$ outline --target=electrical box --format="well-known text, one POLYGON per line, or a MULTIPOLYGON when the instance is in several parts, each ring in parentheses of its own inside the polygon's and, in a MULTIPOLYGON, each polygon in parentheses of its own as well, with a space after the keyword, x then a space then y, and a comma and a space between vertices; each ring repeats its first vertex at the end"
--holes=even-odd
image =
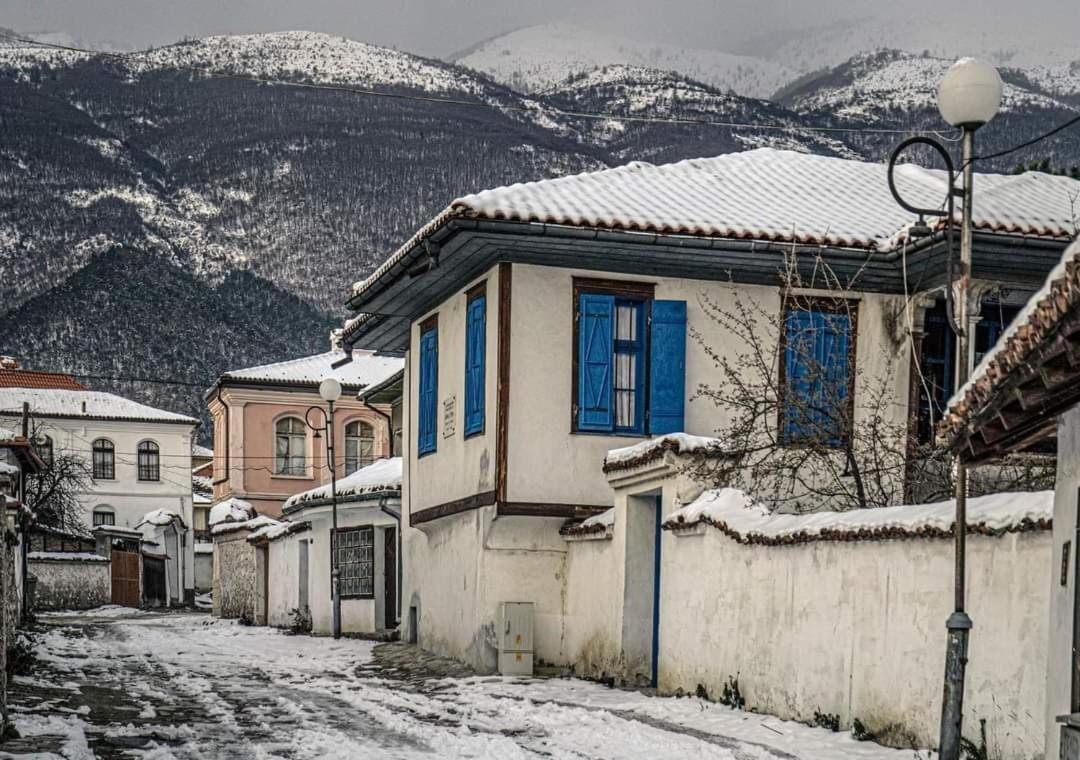
POLYGON ((501 602, 497 623, 497 633, 499 645, 498 662, 499 673, 503 675, 533 675, 533 602, 501 602))

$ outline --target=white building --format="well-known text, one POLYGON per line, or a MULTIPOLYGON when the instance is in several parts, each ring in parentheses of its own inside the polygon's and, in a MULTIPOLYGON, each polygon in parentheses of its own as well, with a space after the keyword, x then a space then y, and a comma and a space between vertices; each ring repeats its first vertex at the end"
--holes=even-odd
MULTIPOLYGON (((663 635, 654 615, 663 584, 657 549, 679 551, 673 537, 657 528, 683 502, 678 489, 604 470, 607 453, 673 431, 711 437, 729 418, 696 391, 717 377, 715 356, 731 358, 744 347, 709 315, 713 304, 732 310, 737 296, 755 301, 768 325, 800 324, 777 274, 793 254, 801 272, 826 263, 847 287, 843 292, 802 288, 799 297, 842 297, 852 305, 835 344, 822 343, 828 365, 849 380, 849 396, 859 398, 877 378, 889 383, 888 413, 915 436, 925 408, 937 410, 952 391, 947 376, 924 384, 914 367, 950 367, 944 322, 945 232, 914 241, 904 234, 912 220, 891 198, 883 165, 763 149, 658 167, 640 163, 605 171, 490 190, 458 199, 416 233, 354 290, 350 305, 359 314, 345 325, 345 347, 406 353, 403 457, 403 635, 432 650, 491 671, 498 661, 498 616, 501 602, 532 602, 535 612, 534 654, 539 661, 583 667, 600 648, 609 662, 625 664, 634 652, 662 652, 640 674, 666 688, 686 688, 663 655, 663 635), (575 573, 566 525, 626 504, 617 560, 601 573, 575 573), (573 616, 575 597, 591 610, 605 605, 634 628, 611 642, 573 616), (602 599, 589 593, 592 586, 612 591, 602 599)), ((975 269, 981 308, 1011 316, 1062 254, 1074 227, 1070 202, 1080 185, 1067 177, 980 175, 975 208, 975 269)), ((937 205, 946 193, 942 174, 905 165, 899 171, 913 203, 937 205)), ((1008 320, 978 322, 983 351, 1008 320)), ((782 336, 769 338, 777 365, 786 361, 782 336)), ((801 389, 787 383, 781 393, 793 398, 801 389)), ((936 647, 928 635, 918 646, 936 647)))
POLYGON ((0 426, 14 431, 21 426, 24 404, 29 411, 30 425, 39 452, 45 460, 70 455, 82 459, 90 475, 89 486, 80 497, 84 511, 82 528, 89 530, 100 525, 135 529, 151 511, 166 510, 180 516, 186 529, 181 541, 184 595, 194 588, 191 442, 197 419, 147 406, 113 394, 82 389, 71 377, 19 370, 6 370, 0 389, 0 426), (24 387, 33 383, 39 387, 24 387))

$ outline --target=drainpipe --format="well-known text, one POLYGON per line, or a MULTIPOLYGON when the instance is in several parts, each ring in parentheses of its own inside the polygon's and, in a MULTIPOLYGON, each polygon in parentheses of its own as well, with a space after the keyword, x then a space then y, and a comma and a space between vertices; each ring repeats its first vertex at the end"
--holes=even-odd
POLYGON ((390 455, 393 456, 394 436, 392 416, 375 407, 368 403, 366 399, 361 399, 363 406, 369 410, 377 414, 386 420, 389 435, 390 455))

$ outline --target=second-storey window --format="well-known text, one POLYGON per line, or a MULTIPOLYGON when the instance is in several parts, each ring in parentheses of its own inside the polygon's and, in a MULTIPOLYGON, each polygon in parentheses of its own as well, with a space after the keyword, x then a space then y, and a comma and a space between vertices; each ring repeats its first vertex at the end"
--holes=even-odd
POLYGON ((350 474, 358 469, 374 463, 374 445, 375 441, 373 428, 369 423, 361 421, 355 421, 348 424, 345 429, 345 475, 350 474))
POLYGON ((93 479, 98 480, 110 480, 115 479, 115 447, 111 440, 100 438, 93 441, 92 448, 92 463, 93 479))
POLYGON ((592 286, 589 281, 576 281, 575 350, 575 406, 573 418, 575 431, 638 435, 653 435, 682 431, 684 426, 686 306, 684 301, 653 300, 652 289, 628 283, 624 291, 615 282, 592 286))
POLYGON ((780 424, 783 442, 792 444, 811 443, 838 446, 850 435, 852 419, 852 383, 854 310, 829 302, 788 307, 785 313, 783 364, 783 401, 780 424))
POLYGON ((137 451, 137 462, 138 480, 143 481, 160 481, 160 464, 159 447, 154 441, 143 441, 138 444, 137 451))
POLYGON ((421 328, 419 356, 418 429, 418 455, 436 452, 437 444, 438 329, 437 322, 428 321, 421 328))
POLYGON ((306 424, 298 418, 292 417, 287 417, 277 421, 275 425, 275 458, 274 475, 302 476, 306 474, 306 424))
POLYGON ((484 426, 485 394, 486 304, 486 295, 482 288, 470 294, 467 304, 466 317, 465 390, 464 435, 467 436, 483 432, 484 426))

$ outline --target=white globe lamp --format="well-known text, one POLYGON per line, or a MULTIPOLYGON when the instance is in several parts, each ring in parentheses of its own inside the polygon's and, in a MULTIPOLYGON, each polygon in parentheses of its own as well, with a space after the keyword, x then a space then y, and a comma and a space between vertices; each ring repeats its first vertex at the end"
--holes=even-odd
POLYGON ((319 390, 320 397, 325 401, 332 403, 338 401, 342 394, 342 388, 340 382, 336 379, 331 377, 325 379, 320 383, 319 390))
POLYGON ((1003 93, 1003 82, 996 68, 984 61, 973 58, 961 58, 948 69, 939 85, 937 99, 939 110, 944 120, 952 126, 974 129, 990 121, 998 113, 1003 93))

